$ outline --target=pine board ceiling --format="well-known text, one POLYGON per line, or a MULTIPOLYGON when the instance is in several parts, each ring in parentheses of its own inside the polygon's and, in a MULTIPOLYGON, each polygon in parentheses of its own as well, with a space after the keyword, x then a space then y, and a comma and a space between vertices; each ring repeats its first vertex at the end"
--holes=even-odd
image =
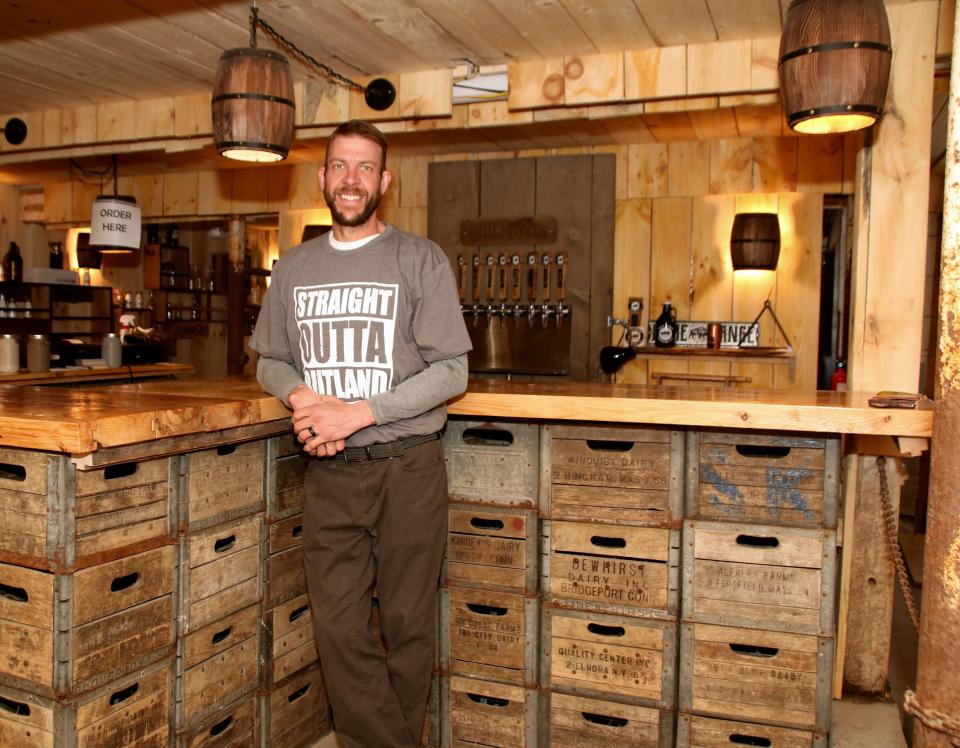
MULTIPOLYGON (((495 65, 520 60, 731 39, 779 35, 788 0, 344 0, 258 0, 260 16, 305 51, 349 77, 452 67, 466 58, 479 65, 495 65)), ((221 51, 249 44, 249 0, 0 0, 0 113, 16 113, 110 101, 180 95, 210 90, 221 51)), ((258 35, 259 47, 276 48, 261 30, 258 35)), ((310 71, 295 62, 294 76, 304 78, 310 71)))

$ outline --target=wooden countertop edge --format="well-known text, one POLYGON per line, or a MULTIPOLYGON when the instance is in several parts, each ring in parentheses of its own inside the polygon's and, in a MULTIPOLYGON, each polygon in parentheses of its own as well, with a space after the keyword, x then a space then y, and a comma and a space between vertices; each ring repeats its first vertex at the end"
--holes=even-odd
POLYGON ((449 414, 483 417, 521 418, 543 420, 572 420, 740 429, 758 429, 919 437, 932 436, 933 414, 930 409, 904 410, 859 408, 841 406, 751 402, 666 399, 606 396, 590 397, 572 395, 468 392, 448 405, 449 414))
MULTIPOLYGON (((933 413, 928 403, 916 410, 873 409, 866 406, 866 396, 832 397, 814 393, 732 393, 726 401, 723 394, 676 388, 662 393, 655 388, 525 386, 497 385, 483 382, 448 404, 450 415, 489 419, 568 420, 695 427, 839 433, 928 438, 932 435, 933 413)), ((87 418, 59 418, 55 415, 32 416, 28 400, 22 413, 0 415, 0 445, 86 455, 97 450, 265 423, 289 418, 289 410, 277 399, 259 390, 254 380, 227 380, 214 381, 190 380, 87 390, 110 395, 131 386, 155 396, 152 403, 141 402, 141 408, 87 418), (170 400, 158 406, 156 396, 170 400)))
POLYGON ((15 374, 0 374, 0 384, 39 385, 64 381, 79 381, 91 379, 123 379, 131 376, 137 378, 160 375, 177 375, 194 373, 193 365, 162 362, 154 364, 133 364, 129 366, 113 367, 56 369, 45 372, 22 372, 15 374))
POLYGON ((121 446, 185 435, 212 432, 273 421, 289 419, 290 413, 280 401, 269 395, 254 399, 230 398, 210 395, 207 403, 164 409, 155 409, 104 417, 89 421, 61 422, 35 420, 28 417, 0 417, 0 445, 10 447, 64 452, 79 456, 86 455, 101 449, 121 446))

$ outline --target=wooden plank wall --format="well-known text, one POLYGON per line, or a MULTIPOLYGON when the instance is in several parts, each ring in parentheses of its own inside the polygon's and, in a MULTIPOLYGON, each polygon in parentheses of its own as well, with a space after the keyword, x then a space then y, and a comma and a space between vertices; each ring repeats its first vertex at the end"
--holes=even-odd
MULTIPOLYGON (((388 165, 395 178, 380 207, 384 219, 406 230, 427 234, 427 164, 432 160, 463 160, 609 152, 617 159, 613 317, 625 317, 628 296, 645 298, 644 324, 651 313, 655 318, 666 300, 675 304, 680 319, 752 320, 768 296, 798 353, 796 374, 792 380, 786 365, 632 361, 617 376, 622 382, 647 383, 652 372, 665 371, 751 376, 749 387, 815 388, 822 194, 852 193, 854 160, 861 143, 860 138, 761 137, 712 140, 453 154, 435 156, 391 156, 388 165), (769 210, 780 214, 783 245, 777 273, 733 274, 729 258, 729 234, 736 211, 769 210)), ((281 252, 297 242, 304 223, 324 220, 316 162, 216 172, 180 173, 122 179, 121 191, 137 196, 145 221, 245 213, 279 212, 281 252)), ((44 185, 47 221, 83 221, 89 214, 91 186, 78 180, 44 185)), ((28 260, 40 264, 47 250, 43 232, 32 232, 28 260)), ((761 326, 764 344, 778 344, 769 315, 761 326)))
MULTIPOLYGON (((762 138, 711 141, 704 150, 701 143, 644 144, 624 147, 627 179, 618 195, 614 301, 614 316, 624 317, 629 296, 643 296, 648 316, 655 319, 666 300, 676 307, 679 319, 753 320, 768 295, 797 353, 796 375, 791 380, 788 367, 765 364, 686 363, 634 360, 617 375, 623 382, 646 383, 653 372, 731 374, 752 377, 748 387, 815 388, 822 210, 824 193, 850 193, 854 175, 847 172, 847 151, 860 147, 856 140, 839 138, 818 138, 816 169, 803 161, 812 157, 805 138, 762 138), (782 242, 780 262, 776 272, 733 273, 729 257, 729 238, 735 212, 774 211, 780 215, 782 242)), ((761 344, 782 345, 771 318, 766 314, 761 323, 761 344)))
MULTIPOLYGON (((785 365, 631 361, 617 376, 622 382, 647 383, 652 372, 665 371, 751 376, 752 382, 743 386, 815 389, 822 209, 824 194, 851 193, 854 177, 851 168, 862 142, 857 138, 764 138, 560 149, 539 149, 477 154, 444 154, 435 160, 463 160, 599 152, 613 152, 617 159, 613 316, 625 317, 627 298, 640 295, 645 301, 644 325, 649 314, 657 316, 664 301, 672 301, 681 319, 752 320, 768 295, 797 352, 796 374, 792 379, 785 365), (782 233, 781 259, 776 273, 733 274, 729 258, 729 236, 736 211, 769 211, 779 213, 782 233)), ((427 233, 426 170, 429 156, 394 158, 389 165, 395 178, 380 210, 385 219, 406 230, 427 233)), ((768 315, 761 324, 763 344, 783 345, 768 315)), ((283 212, 280 221, 296 220, 293 212, 283 212)), ((282 249, 291 235, 281 229, 282 249)))

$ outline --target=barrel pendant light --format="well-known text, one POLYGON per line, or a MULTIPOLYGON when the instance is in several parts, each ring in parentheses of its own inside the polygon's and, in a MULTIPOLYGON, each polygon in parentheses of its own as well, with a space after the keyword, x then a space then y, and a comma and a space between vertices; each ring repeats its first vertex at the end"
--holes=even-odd
POLYGON ((780 231, 778 215, 774 213, 740 213, 735 216, 731 236, 731 257, 733 270, 776 270, 780 251, 780 231))
POLYGON ((286 158, 293 138, 295 109, 292 74, 286 56, 274 51, 250 47, 226 50, 221 56, 212 95, 212 120, 214 136, 219 154, 232 159, 255 162, 274 162, 286 158))
POLYGON ((890 31, 883 0, 792 0, 787 12, 779 49, 779 76, 784 110, 789 126, 797 132, 809 134, 844 133, 868 127, 881 117, 888 84, 892 53, 890 31))

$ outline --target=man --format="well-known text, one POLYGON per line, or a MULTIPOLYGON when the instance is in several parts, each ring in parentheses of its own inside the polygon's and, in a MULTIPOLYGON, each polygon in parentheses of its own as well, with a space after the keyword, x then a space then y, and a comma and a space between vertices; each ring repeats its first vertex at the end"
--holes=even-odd
POLYGON ((348 748, 412 747, 419 743, 435 652, 436 591, 446 534, 447 494, 444 461, 438 433, 446 421, 445 401, 463 392, 467 382, 466 354, 470 347, 449 262, 436 244, 379 221, 376 210, 392 176, 385 170, 387 143, 379 130, 365 122, 349 121, 337 128, 330 138, 319 180, 332 217, 332 232, 292 248, 278 262, 250 344, 260 355, 257 374, 261 385, 293 408, 293 429, 312 459, 306 472, 303 551, 315 633, 338 736, 348 748), (370 632, 371 592, 377 590, 386 656, 370 632))

